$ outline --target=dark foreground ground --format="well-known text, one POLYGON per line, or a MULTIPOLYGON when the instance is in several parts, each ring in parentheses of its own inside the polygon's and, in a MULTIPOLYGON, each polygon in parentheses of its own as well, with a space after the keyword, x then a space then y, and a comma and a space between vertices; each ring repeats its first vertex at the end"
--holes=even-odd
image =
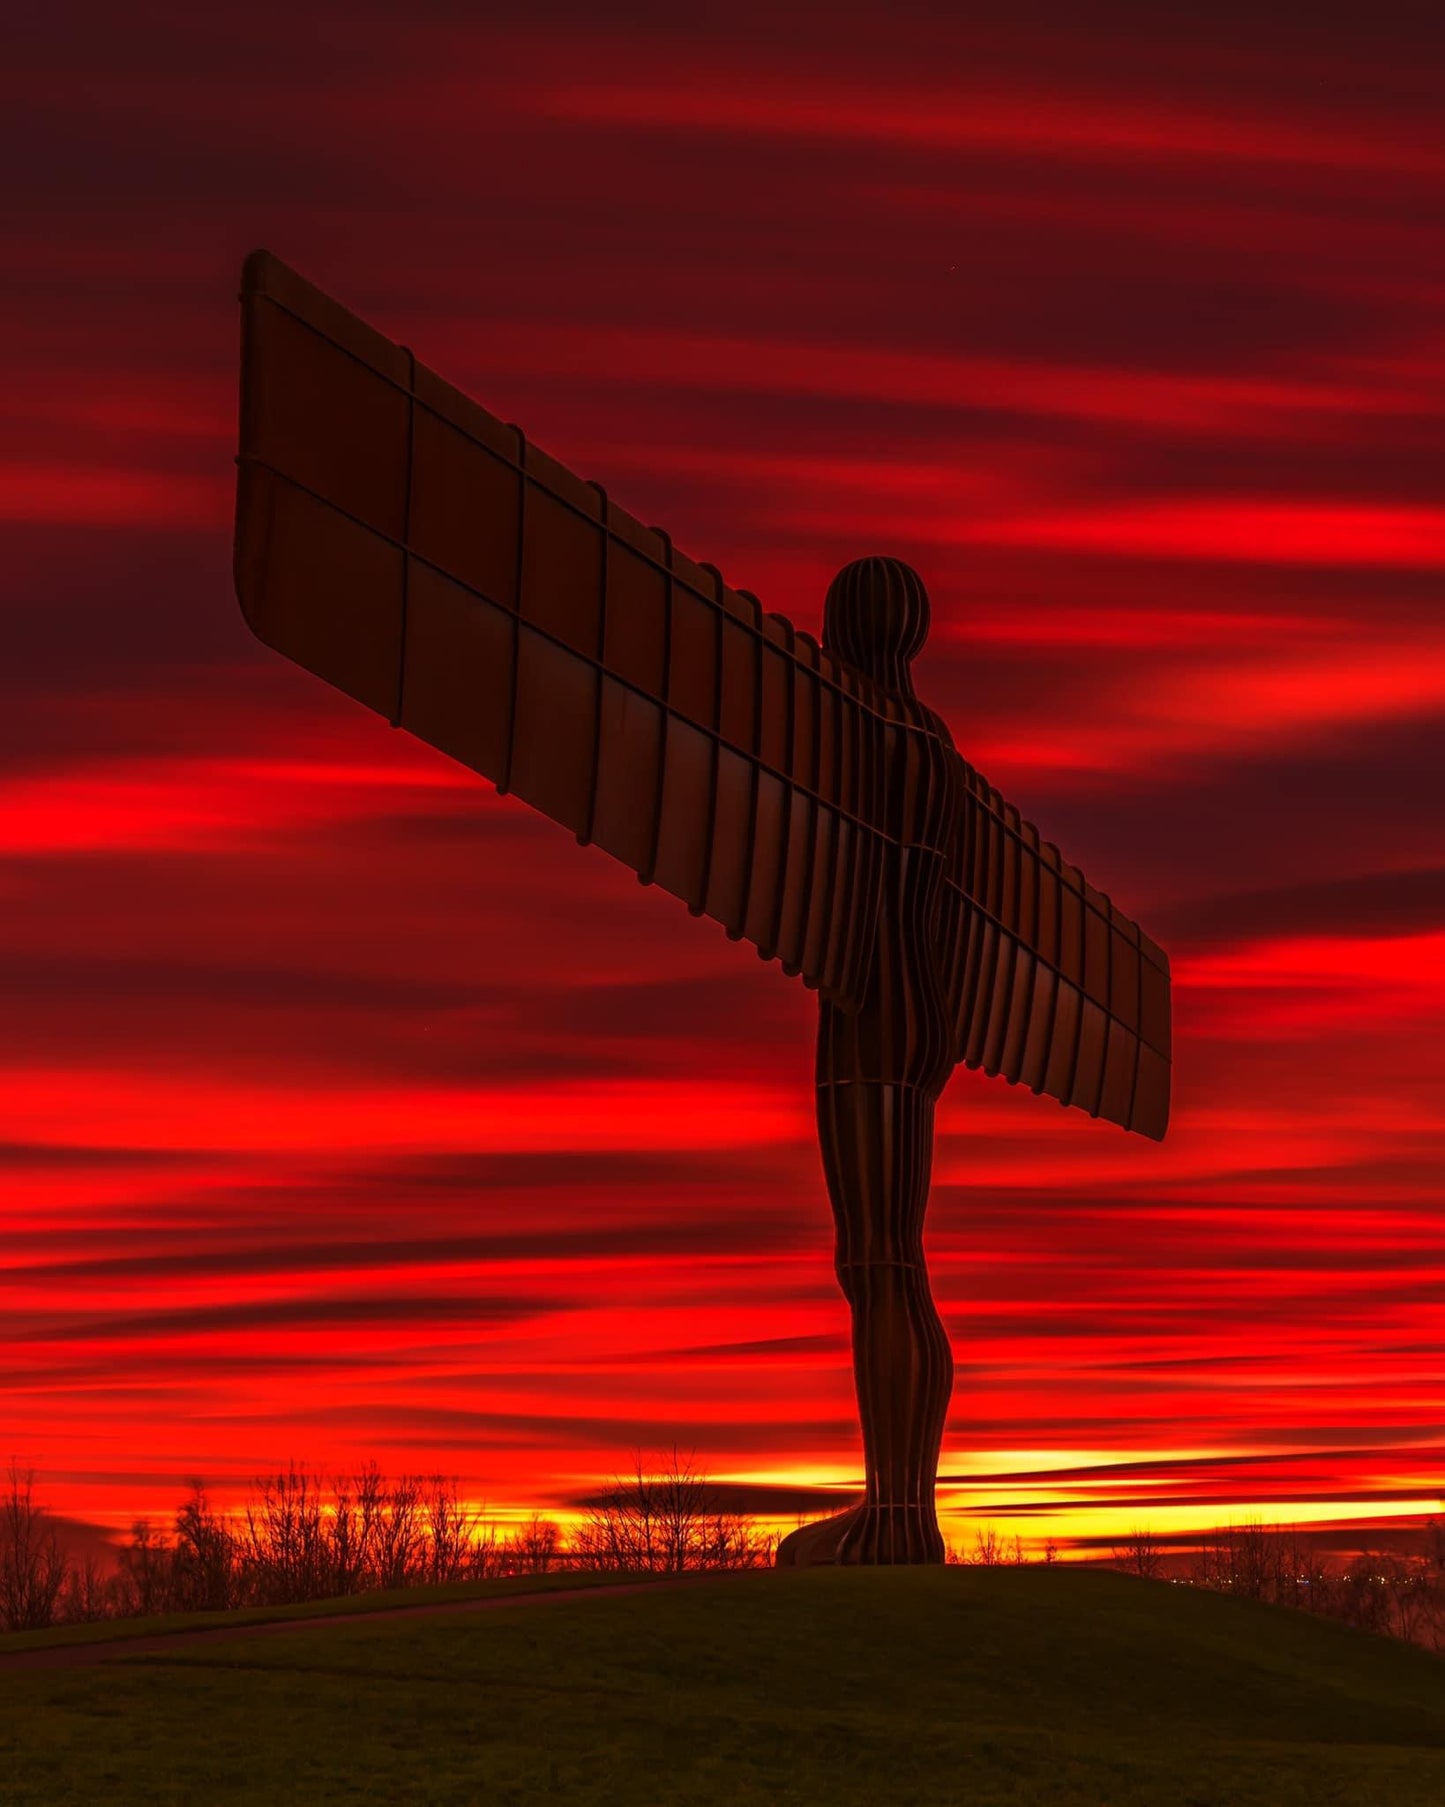
POLYGON ((1332 1623, 1179 1587, 1069 1568, 772 1572, 427 1616, 388 1616, 112 1651, 99 1663, 0 1670, 0 1803, 13 1804, 248 1803, 703 1803, 879 1807, 884 1804, 1260 1807, 1438 1807, 1445 1799, 1445 1661, 1332 1623))

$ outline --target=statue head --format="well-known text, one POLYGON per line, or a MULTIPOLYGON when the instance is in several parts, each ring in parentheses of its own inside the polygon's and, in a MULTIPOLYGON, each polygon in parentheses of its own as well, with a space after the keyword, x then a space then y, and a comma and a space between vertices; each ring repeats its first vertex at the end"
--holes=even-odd
POLYGON ((824 605, 822 646, 866 675, 896 690, 912 692, 909 662, 924 646, 930 622, 929 602, 922 580, 913 568, 899 559, 876 556, 855 560, 842 568, 829 586, 824 605))

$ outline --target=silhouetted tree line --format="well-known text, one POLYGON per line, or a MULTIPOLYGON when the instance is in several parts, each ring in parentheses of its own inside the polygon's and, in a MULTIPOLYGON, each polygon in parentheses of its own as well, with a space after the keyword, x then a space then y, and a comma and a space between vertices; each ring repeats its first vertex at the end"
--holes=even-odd
POLYGON ((725 1509, 713 1484, 674 1450, 667 1468, 649 1472, 639 1459, 631 1477, 620 1478, 593 1504, 570 1538, 569 1553, 576 1565, 590 1569, 659 1572, 771 1567, 778 1540, 762 1534, 743 1517, 725 1509))
MULTIPOLYGON (((34 1475, 12 1461, 0 1489, 0 1630, 33 1629, 64 1622, 302 1602, 376 1590, 513 1575, 542 1574, 559 1568, 650 1573, 771 1566, 777 1540, 727 1508, 715 1485, 675 1451, 665 1465, 636 1467, 597 1497, 570 1533, 540 1514, 505 1530, 460 1498, 455 1479, 410 1476, 390 1481, 373 1462, 348 1477, 323 1478, 300 1464, 259 1479, 239 1512, 221 1515, 197 1481, 165 1531, 139 1519, 112 1566, 67 1554, 52 1515, 34 1495, 34 1475)), ((1445 1519, 1428 1525, 1423 1555, 1365 1552, 1346 1564, 1328 1564, 1297 1530, 1252 1523, 1215 1530, 1189 1557, 1187 1583, 1318 1613, 1445 1652, 1445 1519)), ((967 1548, 949 1547, 948 1561, 985 1567, 1030 1561, 1021 1542, 981 1525, 967 1548)), ((1144 1527, 1113 1550, 1113 1566, 1150 1579, 1164 1575, 1166 1548, 1144 1527)), ((1050 1542, 1040 1560, 1057 1560, 1050 1542)))
POLYGON ((434 1476, 387 1479, 374 1462, 348 1477, 323 1478, 300 1464, 259 1479, 240 1511, 221 1515, 197 1480, 166 1531, 138 1519, 113 1568, 67 1556, 50 1513, 34 1496, 34 1474, 11 1463, 0 1506, 0 1629, 32 1629, 62 1622, 304 1602, 384 1589, 575 1569, 643 1572, 768 1566, 776 1543, 723 1506, 713 1484, 674 1452, 667 1466, 650 1470, 639 1458, 633 1476, 615 1481, 570 1534, 540 1513, 505 1531, 460 1498, 455 1480, 434 1476))
POLYGON ((8 1470, 4 1494, 0 1499, 0 1626, 9 1629, 34 1629, 53 1623, 69 1591, 70 1568, 47 1512, 33 1501, 33 1472, 22 1472, 12 1460, 8 1470))
MULTIPOLYGON (((1328 1562, 1296 1528, 1264 1525, 1256 1521, 1214 1530, 1191 1555, 1185 1580, 1192 1585, 1312 1612, 1445 1652, 1445 1520, 1434 1520, 1427 1526, 1425 1552, 1416 1555, 1363 1551, 1344 1564, 1328 1562)), ((1114 1550, 1114 1566, 1148 1578, 1161 1578, 1165 1568, 1165 1550, 1146 1528, 1140 1528, 1114 1550)))
POLYGON ((992 1524, 975 1527, 971 1543, 964 1545, 946 1544, 945 1562, 950 1565, 993 1567, 1000 1566, 1025 1566, 1037 1561, 1049 1565, 1057 1561, 1059 1552, 1052 1538, 1046 1542, 1041 1553, 1036 1557, 1027 1552, 1021 1538, 1016 1534, 1010 1539, 1005 1539, 992 1524))

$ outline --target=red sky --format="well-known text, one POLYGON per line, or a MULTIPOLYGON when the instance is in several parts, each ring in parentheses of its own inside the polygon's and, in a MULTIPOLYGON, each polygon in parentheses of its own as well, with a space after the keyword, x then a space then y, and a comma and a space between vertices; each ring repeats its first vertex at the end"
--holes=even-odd
POLYGON ((1438 1510, 1445 1443, 1445 806, 1445 331, 1443 29, 1372 8, 1342 28, 1262 29, 1241 4, 1161 38, 1157 8, 1014 10, 1006 27, 946 6, 872 14, 556 7, 261 4, 241 22, 194 9, 32 8, 0 75, 0 155, 24 180, 0 224, 0 582, 6 655, 0 665, 0 1453, 34 1466, 53 1505, 102 1524, 170 1510, 194 1473, 223 1499, 287 1458, 455 1473, 493 1508, 565 1507, 643 1452, 680 1445, 749 1503, 784 1512, 823 1503, 860 1468, 846 1334, 810 1108, 814 1000, 703 921, 254 643, 229 584, 239 262, 264 243, 643 517, 814 632, 831 571, 872 550, 914 561, 932 592, 936 631, 916 675, 966 754, 1173 955, 1176 1116, 1162 1148, 965 1072, 944 1097, 928 1248, 959 1371, 942 1464, 950 1536, 972 1515, 1066 1541, 1247 1516, 1331 1522, 1438 1510))

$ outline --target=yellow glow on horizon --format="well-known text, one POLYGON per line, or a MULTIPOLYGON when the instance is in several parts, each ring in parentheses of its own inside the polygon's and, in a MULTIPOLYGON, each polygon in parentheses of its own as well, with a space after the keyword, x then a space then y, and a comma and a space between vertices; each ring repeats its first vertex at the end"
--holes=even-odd
POLYGON ((1145 1511, 1095 1508, 1060 1500, 1057 1511, 1010 1515, 1006 1505, 995 1511, 952 1511, 941 1505, 939 1517, 946 1541, 969 1548, 976 1530, 990 1528, 1009 1541, 1017 1534, 1027 1549, 1038 1549, 1051 1539, 1064 1549, 1104 1539, 1123 1542, 1138 1531, 1159 1539, 1200 1537, 1224 1528, 1259 1524, 1266 1528, 1338 1529, 1346 1534, 1360 1521, 1402 1520, 1433 1516, 1441 1510, 1439 1499, 1423 1498, 1381 1501, 1366 1498, 1308 1502, 1272 1500, 1170 1503, 1162 1500, 1145 1511))
MULTIPOLYGON (((940 1459, 940 1470, 963 1476, 1002 1474, 1044 1474, 1060 1470, 1083 1470, 1152 1465, 1178 1466, 1199 1461, 1255 1458, 1275 1452, 1253 1445, 1180 1448, 1035 1448, 945 1452, 940 1459)), ((940 1480, 941 1487, 953 1484, 940 1480)))

